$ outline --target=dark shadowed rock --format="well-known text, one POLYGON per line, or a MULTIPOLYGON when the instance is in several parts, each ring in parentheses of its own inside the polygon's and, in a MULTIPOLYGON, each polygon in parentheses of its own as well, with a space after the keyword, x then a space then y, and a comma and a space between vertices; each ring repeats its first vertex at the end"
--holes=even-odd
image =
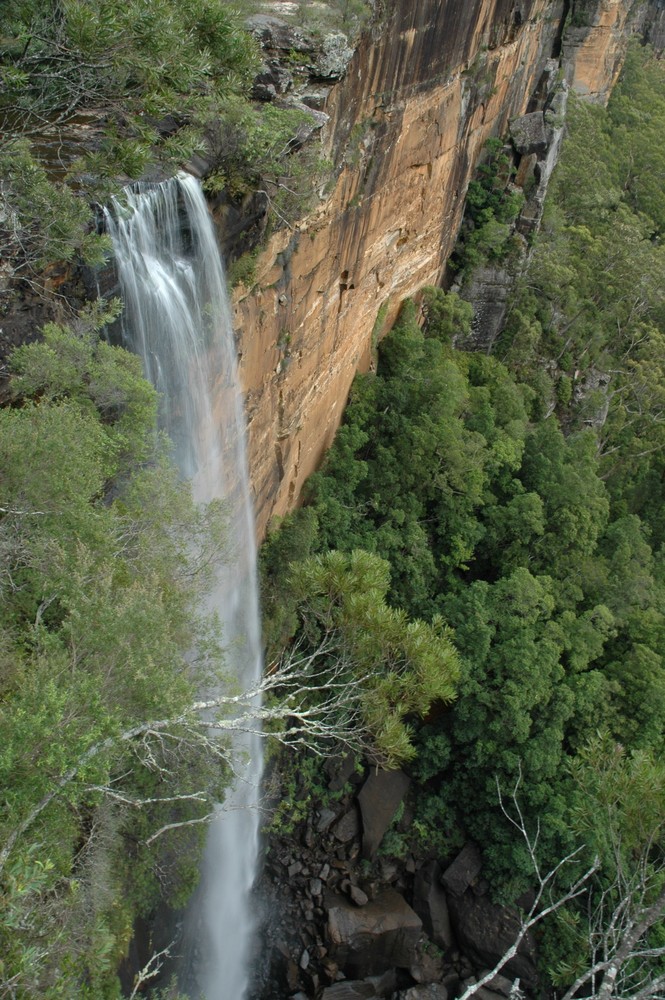
POLYGON ((363 980, 356 981, 346 981, 338 983, 324 989, 322 996, 322 1000, 370 1000, 377 996, 371 984, 363 980))
POLYGON ((424 985, 418 985, 399 993, 400 1000, 448 1000, 448 991, 444 985, 435 983, 424 985))
POLYGON ((481 987, 474 996, 478 1000, 503 1000, 504 996, 502 993, 498 993, 486 987, 481 987))
POLYGON ((307 91, 300 96, 303 103, 313 109, 322 111, 325 107, 326 101, 331 89, 330 87, 326 87, 315 90, 307 91))
POLYGON ((417 984, 441 983, 444 972, 444 962, 443 957, 439 954, 432 954, 431 949, 427 950, 423 949, 424 938, 419 948, 418 948, 415 962, 411 965, 409 971, 411 976, 417 984))
POLYGON ((415 911, 422 920, 424 929, 431 941, 445 952, 453 945, 453 939, 446 895, 441 883, 441 868, 437 862, 430 862, 422 867, 417 873, 414 884, 413 897, 413 907, 415 911))
MULTIPOLYGON (((510 978, 497 973, 486 985, 487 990, 491 991, 496 994, 501 994, 507 998, 510 994, 514 984, 514 978, 510 978)), ((487 973, 481 972, 478 978, 480 978, 487 973)))
POLYGON ((441 876, 441 881, 448 894, 455 896, 461 896, 475 881, 478 877, 482 868, 482 860, 480 852, 474 844, 467 843, 457 857, 441 876))
POLYGON ((390 970, 381 976, 372 977, 362 980, 346 981, 335 984, 323 990, 321 1000, 365 1000, 365 998, 381 998, 393 996, 396 986, 396 976, 394 970, 390 970))
POLYGON ((358 908, 343 898, 331 895, 327 900, 328 918, 328 936, 333 957, 339 966, 350 976, 362 978, 394 968, 408 968, 414 960, 417 945, 422 929, 421 920, 400 894, 389 888, 363 908, 358 908))
POLYGON ((373 769, 357 797, 361 812, 363 828, 363 856, 369 859, 373 858, 399 806, 402 802, 409 788, 410 780, 401 770, 386 771, 373 769))
POLYGON ((265 102, 271 102, 275 100, 277 96, 277 92, 274 85, 260 82, 255 82, 252 89, 252 96, 255 100, 265 102))
POLYGON ((471 333, 466 337, 455 337, 454 346, 463 350, 477 350, 489 354, 505 323, 509 296, 514 286, 515 277, 512 271, 503 264, 480 266, 475 268, 470 279, 465 285, 461 293, 463 298, 472 303, 474 311, 471 333))
POLYGON ((342 757, 339 756, 327 758, 324 769, 329 778, 328 788, 332 791, 340 791, 356 774, 356 758, 355 754, 350 753, 342 757))
MULTIPOLYGON (((520 920, 517 910, 495 904, 486 896, 477 896, 471 890, 460 896, 449 895, 449 906, 453 931, 461 950, 481 967, 492 968, 514 942, 520 930, 520 920)), ((527 989, 533 988, 537 980, 533 939, 527 936, 520 947, 518 954, 502 970, 505 976, 519 977, 527 989)))
POLYGON ((357 809, 354 804, 349 810, 335 825, 332 830, 336 839, 342 843, 346 844, 359 836, 360 830, 360 821, 357 809))

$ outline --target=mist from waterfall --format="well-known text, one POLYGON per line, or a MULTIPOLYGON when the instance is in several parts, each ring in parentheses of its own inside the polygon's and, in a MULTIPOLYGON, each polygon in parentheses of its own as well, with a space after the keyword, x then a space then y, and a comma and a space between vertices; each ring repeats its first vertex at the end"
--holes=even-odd
MULTIPOLYGON (((184 477, 191 479, 197 503, 223 498, 228 511, 230 552, 218 576, 212 602, 221 620, 228 665, 246 689, 261 676, 261 652, 254 526, 248 486, 243 403, 238 381, 236 351, 223 269, 211 220, 198 181, 182 174, 171 181, 126 191, 107 211, 107 227, 113 241, 124 305, 123 328, 127 346, 142 356, 146 375, 161 394, 161 424, 174 442, 176 461, 184 477)), ((249 898, 257 864, 259 829, 258 800, 262 761, 259 736, 241 735, 234 746, 239 763, 236 781, 210 824, 199 889, 190 908, 185 959, 180 975, 183 990, 193 997, 205 996, 206 1000, 242 1000, 247 991, 249 950, 254 927, 249 898)))

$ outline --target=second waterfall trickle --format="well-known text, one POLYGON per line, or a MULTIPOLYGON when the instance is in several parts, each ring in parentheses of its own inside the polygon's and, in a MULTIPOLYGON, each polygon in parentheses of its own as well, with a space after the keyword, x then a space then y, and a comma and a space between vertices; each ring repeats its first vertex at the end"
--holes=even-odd
MULTIPOLYGON (((228 511, 230 552, 218 575, 211 601, 220 618, 229 668, 245 688, 250 688, 261 675, 261 650, 253 516, 249 496, 243 403, 237 376, 236 352, 224 275, 212 224, 198 181, 183 175, 173 180, 127 193, 107 214, 107 227, 113 241, 124 305, 123 328, 128 346, 142 356, 146 374, 161 394, 161 423, 175 444, 175 458, 183 476, 191 480, 197 503, 223 498, 228 511)), ((249 899, 257 863, 259 830, 258 799, 262 762, 259 736, 243 733, 235 747, 240 769, 223 805, 210 825, 195 911, 190 917, 196 944, 183 972, 185 990, 193 996, 204 995, 207 1000, 242 1000, 247 991, 249 948, 255 926, 249 899)))

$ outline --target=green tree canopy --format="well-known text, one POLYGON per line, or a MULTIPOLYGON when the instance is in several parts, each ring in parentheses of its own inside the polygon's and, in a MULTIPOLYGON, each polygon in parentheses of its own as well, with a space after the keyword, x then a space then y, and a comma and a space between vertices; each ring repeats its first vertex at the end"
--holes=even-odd
POLYGON ((152 867, 163 863, 161 890, 175 901, 189 882, 192 845, 185 828, 172 832, 170 862, 143 843, 149 832, 170 821, 194 819, 204 814, 206 796, 224 785, 224 770, 213 771, 203 753, 184 742, 150 744, 148 721, 178 717, 193 702, 198 685, 221 671, 219 636, 201 602, 224 534, 219 509, 197 510, 169 460, 167 445, 156 433, 156 393, 141 377, 139 359, 99 339, 93 328, 105 319, 98 315, 93 323, 81 321, 78 333, 56 325, 46 328, 44 341, 21 348, 13 355, 12 404, 0 410, 0 553, 0 784, 3 790, 0 824, 0 879, 3 895, 0 941, 0 983, 14 982, 17 997, 117 997, 115 973, 137 911, 153 905, 161 892, 152 867), (144 740, 144 753, 131 740, 134 729, 144 740), (127 865, 131 864, 134 890, 127 893, 127 865), (137 810, 133 800, 152 802, 137 810))

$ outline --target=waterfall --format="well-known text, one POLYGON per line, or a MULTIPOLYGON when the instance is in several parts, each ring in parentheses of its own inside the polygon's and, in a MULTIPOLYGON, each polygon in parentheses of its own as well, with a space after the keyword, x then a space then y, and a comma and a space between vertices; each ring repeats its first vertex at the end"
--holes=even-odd
MULTIPOLYGON (((184 175, 165 183, 127 191, 106 213, 124 301, 123 329, 128 346, 143 357, 146 375, 161 394, 161 424, 175 443, 175 459, 184 477, 191 479, 197 503, 223 498, 228 511, 230 552, 219 574, 212 599, 221 621, 228 663, 246 689, 260 677, 261 665, 255 536, 248 486, 243 405, 238 381, 235 345, 222 265, 212 225, 200 186, 194 178, 184 175)), ((205 996, 206 1000, 242 1000, 247 990, 249 949, 253 928, 250 899, 258 851, 258 790, 261 774, 261 753, 258 736, 242 735, 235 744, 239 764, 235 783, 210 825, 199 887, 190 915, 190 954, 181 973, 184 989, 191 997, 205 996)))

